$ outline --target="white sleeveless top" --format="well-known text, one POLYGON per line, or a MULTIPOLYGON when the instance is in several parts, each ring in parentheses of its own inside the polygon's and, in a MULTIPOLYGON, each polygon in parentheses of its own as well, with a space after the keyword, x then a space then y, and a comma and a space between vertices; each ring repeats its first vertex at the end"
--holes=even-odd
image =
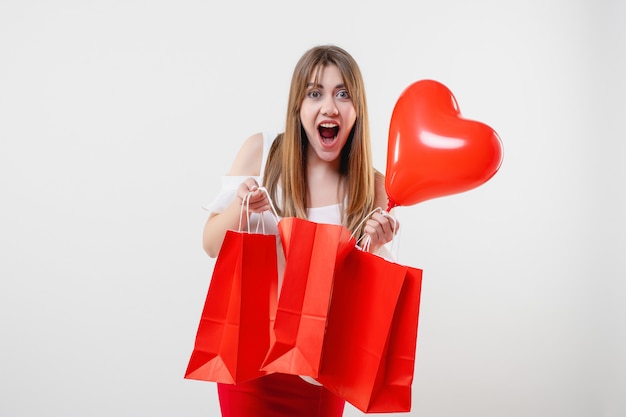
MULTIPOLYGON (((236 197, 238 186, 250 176, 221 176, 221 189, 217 196, 208 204, 202 207, 212 213, 221 213, 236 197)), ((318 223, 341 224, 341 204, 306 209, 308 220, 318 223)), ((264 132, 263 135, 264 142, 261 169, 261 175, 252 177, 261 185, 263 179, 262 175, 264 171, 269 151, 273 142, 277 135, 272 132, 264 132)), ((273 233, 277 233, 275 223, 268 214, 263 216, 267 234, 271 229, 273 233)), ((249 230, 255 230, 257 226, 262 227, 263 225, 258 223, 258 214, 252 214, 250 220, 250 225, 249 230)))

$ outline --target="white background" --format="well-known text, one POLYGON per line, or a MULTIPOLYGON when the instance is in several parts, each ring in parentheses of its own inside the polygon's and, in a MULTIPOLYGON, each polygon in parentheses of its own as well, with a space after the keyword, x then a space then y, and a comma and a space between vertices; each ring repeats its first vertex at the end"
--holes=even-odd
MULTIPOLYGON (((401 224, 400 261, 425 269, 411 416, 581 417, 626 415, 625 198, 625 2, 616 0, 436 1, 227 1, 0 1, 0 415, 9 417, 44 416, 218 416, 215 384, 183 379, 214 262, 201 251, 201 232, 206 214, 199 206, 211 200, 243 139, 260 130, 282 130, 291 71, 300 55, 313 44, 334 43, 347 49, 360 62, 367 88, 377 169, 385 171, 387 130, 394 103, 404 88, 418 79, 433 78, 452 90, 465 117, 486 122, 498 132, 504 145, 504 163, 494 178, 475 190, 397 209, 401 224)), ((363 415, 348 405, 345 416, 363 415)))

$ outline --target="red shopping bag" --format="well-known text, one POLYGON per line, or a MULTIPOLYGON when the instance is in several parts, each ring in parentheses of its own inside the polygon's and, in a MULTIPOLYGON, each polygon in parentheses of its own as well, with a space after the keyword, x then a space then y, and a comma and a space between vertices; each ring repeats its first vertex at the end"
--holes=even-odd
POLYGON ((318 381, 365 413, 384 412, 408 412, 411 407, 411 386, 413 380, 421 286, 422 271, 388 261, 376 255, 354 248, 338 268, 335 277, 321 369, 318 381))
POLYGON ((335 269, 335 265, 340 262, 355 246, 355 240, 344 226, 318 223, 298 218, 290 217, 280 220, 278 227, 285 255, 285 268, 283 282, 278 302, 274 326, 274 340, 268 352, 262 369, 269 372, 277 372, 297 375, 318 376, 335 269))
POLYGON ((259 370, 270 344, 272 317, 276 309, 277 275, 277 236, 228 230, 215 264, 208 292, 198 328, 194 347, 185 375, 185 379, 192 379, 233 384, 253 379, 269 373, 259 370))

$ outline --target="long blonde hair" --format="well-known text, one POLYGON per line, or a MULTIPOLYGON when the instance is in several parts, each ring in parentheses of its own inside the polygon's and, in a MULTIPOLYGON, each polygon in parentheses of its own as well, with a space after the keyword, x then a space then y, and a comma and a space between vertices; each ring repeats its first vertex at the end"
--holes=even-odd
POLYGON ((347 181, 347 201, 342 220, 343 224, 357 236, 361 236, 362 230, 356 230, 361 222, 374 207, 375 188, 374 184, 375 172, 372 161, 368 115, 363 78, 356 62, 351 55, 341 48, 333 45, 311 47, 299 60, 294 70, 291 82, 288 104, 285 132, 275 140, 269 154, 264 175, 264 185, 268 190, 272 199, 278 203, 277 210, 281 216, 306 218, 307 191, 306 186, 306 151, 308 142, 300 118, 300 109, 306 93, 306 86, 317 71, 325 66, 334 65, 338 67, 356 112, 356 120, 347 142, 340 154, 340 173, 347 181), (278 192, 279 184, 282 189, 280 200, 278 192))

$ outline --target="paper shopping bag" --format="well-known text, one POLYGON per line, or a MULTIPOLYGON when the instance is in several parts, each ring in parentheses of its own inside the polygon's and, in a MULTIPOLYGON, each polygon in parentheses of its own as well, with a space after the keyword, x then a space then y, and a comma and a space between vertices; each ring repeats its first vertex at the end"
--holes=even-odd
POLYGON ((270 344, 271 322, 276 309, 277 277, 276 236, 228 230, 216 261, 197 332, 194 348, 184 378, 233 384, 253 379, 268 374, 260 369, 270 344))
POLYGON ((413 379, 421 285, 421 270, 388 261, 376 255, 355 248, 338 268, 335 278, 321 370, 317 380, 329 389, 365 413, 382 412, 408 412, 411 406, 411 387, 413 379))
POLYGON ((274 335, 275 339, 268 352, 262 369, 267 371, 315 377, 319 374, 319 369, 336 264, 340 263, 355 245, 355 240, 344 226, 317 223, 302 219, 290 217, 280 220, 278 227, 285 256, 285 267, 283 281, 278 302, 274 326, 274 335))

